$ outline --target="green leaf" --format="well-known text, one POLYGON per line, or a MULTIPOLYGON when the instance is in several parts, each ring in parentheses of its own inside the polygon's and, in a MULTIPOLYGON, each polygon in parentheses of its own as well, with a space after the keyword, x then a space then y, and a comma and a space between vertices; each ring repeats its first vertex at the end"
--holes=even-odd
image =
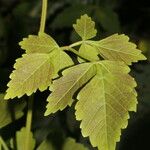
POLYGON ((96 36, 97 30, 95 28, 95 22, 91 20, 90 16, 89 18, 87 14, 83 15, 82 15, 80 19, 77 19, 76 25, 75 23, 73 26, 75 30, 80 36, 83 40, 91 39, 92 38, 96 36))
MULTIPOLYGON (((83 43, 80 48, 79 51, 79 52, 83 57, 88 59, 89 60, 94 61, 98 61, 99 60, 98 53, 97 49, 85 43, 83 43)), ((84 60, 80 58, 78 58, 79 62, 84 62, 84 60)))
POLYGON ((37 149, 38 150, 54 150, 54 149, 50 141, 48 140, 44 140, 37 149))
MULTIPOLYGON (((119 34, 115 34, 113 35, 108 37, 104 39, 99 41, 98 44, 96 41, 96 46, 98 49, 101 56, 105 59, 117 61, 122 61, 129 65, 133 62, 136 62, 140 60, 145 60, 146 58, 142 53, 141 55, 141 51, 136 48, 136 45, 130 42, 128 36, 124 35, 125 34, 117 35, 119 34)), ((93 44, 95 43, 94 41, 93 44)))
POLYGON ((14 66, 15 69, 10 76, 11 80, 8 84, 7 95, 6 93, 5 99, 13 98, 17 96, 19 98, 25 94, 30 95, 38 89, 41 91, 44 91, 51 83, 52 76, 53 74, 53 69, 54 71, 53 65, 50 61, 50 56, 47 54, 36 53, 28 55, 26 54, 22 56, 24 57, 17 59, 17 60, 14 66))
POLYGON ((1 128, 9 124, 13 121, 12 117, 12 113, 14 113, 15 120, 16 120, 22 117, 24 113, 23 112, 24 106, 25 108, 26 103, 22 101, 21 102, 13 103, 11 106, 9 102, 4 100, 4 94, 0 94, 0 117, 1 115, 0 120, 0 128, 1 128))
POLYGON ((96 66, 91 63, 85 63, 78 65, 65 70, 62 73, 63 76, 57 80, 55 80, 50 88, 50 89, 52 92, 48 98, 47 101, 49 102, 47 105, 47 109, 45 113, 45 115, 50 115, 48 114, 54 113, 59 110, 63 110, 68 104, 70 107, 73 101, 73 99, 72 98, 75 92, 86 83, 94 76, 96 72, 95 67, 96 66))
POLYGON ((86 148, 83 144, 77 143, 76 142, 73 138, 67 138, 64 144, 63 149, 64 150, 88 150, 88 148, 86 148))
POLYGON ((32 131, 31 133, 30 131, 28 135, 27 128, 23 127, 20 131, 17 131, 16 136, 17 150, 27 150, 26 148, 29 148, 27 149, 29 150, 33 150, 35 146, 35 139, 33 137, 32 131), (28 140, 28 144, 27 142, 28 140))
POLYGON ((10 76, 11 81, 8 84, 7 95, 6 93, 5 99, 13 98, 17 96, 19 98, 25 94, 30 95, 33 93, 35 93, 38 88, 41 91, 43 91, 47 89, 51 84, 52 79, 58 77, 58 71, 60 71, 62 69, 72 65, 73 63, 70 57, 64 52, 59 49, 56 49, 49 54, 39 53, 26 54, 21 58, 17 59, 16 64, 15 62, 14 69, 15 69, 10 76))
POLYGON ((22 41, 18 44, 20 45, 22 49, 26 50, 26 53, 48 53, 54 50, 54 49, 58 49, 59 47, 53 38, 45 33, 41 33, 37 36, 38 35, 29 35, 29 37, 28 38, 24 38, 23 41, 22 41))
POLYGON ((77 97, 78 101, 75 107, 76 111, 76 116, 77 120, 82 120, 80 127, 82 131, 83 136, 85 137, 89 136, 91 142, 94 147, 98 147, 99 150, 115 150, 116 142, 120 141, 121 129, 126 128, 128 123, 129 115, 128 111, 136 111, 136 106, 137 102, 135 89, 136 83, 132 77, 127 73, 131 70, 122 62, 104 60, 97 63, 97 73, 91 80, 80 92, 77 97))
POLYGON ((50 61, 52 62, 54 69, 53 78, 59 77, 58 76, 58 71, 59 71, 65 68, 73 65, 73 62, 71 58, 63 51, 59 49, 56 49, 56 50, 50 53, 50 61))

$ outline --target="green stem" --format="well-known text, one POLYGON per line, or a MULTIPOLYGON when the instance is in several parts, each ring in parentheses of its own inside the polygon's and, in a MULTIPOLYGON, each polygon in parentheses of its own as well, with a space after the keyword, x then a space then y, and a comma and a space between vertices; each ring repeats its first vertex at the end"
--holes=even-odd
POLYGON ((69 47, 69 49, 67 49, 67 50, 72 52, 81 58, 82 58, 87 61, 93 61, 88 59, 82 55, 77 51, 73 48, 69 47))
POLYGON ((42 0, 42 9, 41 20, 39 32, 40 32, 44 33, 46 21, 47 9, 47 0, 42 0))
POLYGON ((60 48, 63 50, 68 50, 73 47, 81 45, 83 42, 84 41, 79 41, 77 42, 76 42, 68 46, 64 46, 60 48))
POLYGON ((3 146, 4 150, 9 150, 9 149, 2 137, 0 135, 0 144, 3 146))
POLYGON ((34 98, 33 95, 29 97, 28 104, 28 108, 26 122, 26 136, 25 143, 26 141, 25 146, 25 150, 29 150, 29 146, 28 148, 30 141, 30 137, 29 139, 31 128, 32 120, 32 116, 33 102, 34 98))
POLYGON ((82 58, 85 60, 89 61, 93 61, 88 59, 82 55, 76 50, 73 48, 73 47, 81 45, 83 42, 89 42, 87 41, 79 41, 77 42, 76 42, 68 46, 64 46, 60 48, 63 50, 65 50, 73 52, 73 53, 82 58))
MULTIPOLYGON (((74 47, 82 44, 83 42, 84 41, 80 41, 76 42, 70 45, 69 47, 74 47)), ((85 42, 86 42, 86 41, 85 40, 85 42)))

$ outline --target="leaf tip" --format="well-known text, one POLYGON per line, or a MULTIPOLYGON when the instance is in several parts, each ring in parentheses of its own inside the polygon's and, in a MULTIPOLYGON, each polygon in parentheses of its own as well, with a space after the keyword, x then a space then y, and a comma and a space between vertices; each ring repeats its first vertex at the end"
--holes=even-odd
POLYGON ((11 97, 7 92, 4 97, 4 100, 9 100, 11 97))
POLYGON ((47 109, 44 114, 45 117, 49 115, 50 115, 50 113, 47 109))

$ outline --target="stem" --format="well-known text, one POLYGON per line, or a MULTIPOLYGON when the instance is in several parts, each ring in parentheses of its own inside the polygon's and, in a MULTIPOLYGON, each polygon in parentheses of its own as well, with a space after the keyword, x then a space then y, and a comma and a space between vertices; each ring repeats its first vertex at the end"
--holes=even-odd
POLYGON ((91 60, 90 60, 83 56, 77 51, 73 48, 73 47, 81 45, 83 42, 87 42, 87 43, 90 41, 80 41, 76 42, 68 46, 64 46, 60 48, 63 50, 65 50, 73 52, 73 53, 82 58, 85 60, 89 61, 93 61, 91 60))
POLYGON ((83 42, 84 41, 79 41, 77 42, 76 42, 68 46, 64 46, 60 48, 63 50, 68 50, 73 47, 81 45, 83 42))
POLYGON ((0 144, 3 146, 4 150, 9 150, 9 149, 2 137, 0 135, 0 144))
POLYGON ((41 20, 39 32, 40 32, 44 33, 46 20, 47 10, 47 0, 42 0, 42 9, 41 20))
POLYGON ((83 56, 77 51, 73 48, 69 47, 69 49, 67 49, 67 50, 72 52, 78 56, 84 59, 85 60, 90 61, 92 61, 83 56))
POLYGON ((34 98, 33 95, 29 97, 28 104, 28 108, 26 122, 26 138, 25 143, 26 141, 25 146, 25 150, 29 150, 29 149, 28 145, 29 147, 30 137, 29 139, 31 128, 32 120, 32 116, 33 102, 34 98))
MULTIPOLYGON (((74 47, 82 44, 83 42, 84 41, 80 41, 76 42, 70 45, 69 47, 74 47)), ((85 40, 85 42, 86 42, 86 41, 85 40)))

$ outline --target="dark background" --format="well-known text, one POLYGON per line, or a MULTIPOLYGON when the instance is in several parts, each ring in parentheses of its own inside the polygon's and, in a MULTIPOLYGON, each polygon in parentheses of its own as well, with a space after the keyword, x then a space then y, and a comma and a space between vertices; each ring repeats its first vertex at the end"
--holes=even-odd
MULTIPOLYGON (((150 4, 145 0, 49 0, 48 11, 46 26, 46 33, 50 34, 59 44, 60 46, 68 44, 77 40, 77 38, 72 28, 72 25, 78 17, 86 13, 93 18, 96 23, 96 27, 98 30, 98 34, 97 39, 100 39, 114 33, 126 33, 131 39, 131 41, 135 42, 147 57, 149 60, 135 64, 131 67, 132 71, 131 73, 135 78, 138 84, 137 90, 139 94, 138 99, 139 103, 137 113, 130 113, 131 117, 127 129, 123 130, 120 143, 117 146, 117 150, 150 150, 150 62, 149 64, 150 56, 150 4)), ((41 6, 41 0, 0 0, 0 92, 4 93, 7 87, 6 85, 9 80, 9 75, 11 72, 16 58, 20 57, 24 51, 20 49, 18 42, 22 40, 23 37, 26 37, 30 34, 37 34, 39 29, 41 6)), ((38 92, 35 96, 33 121, 32 128, 38 144, 47 136, 51 139, 56 147, 60 150, 60 146, 65 137, 73 137, 79 142, 83 143, 93 150, 91 147, 87 138, 83 138, 80 132, 79 126, 79 122, 75 121, 74 112, 74 108, 66 108, 63 112, 59 112, 48 117, 43 117, 46 103, 46 98, 49 93, 50 92, 46 91, 42 93, 38 92)), ((18 130, 25 124, 25 116, 15 123, 4 128, 1 132, 5 139, 7 139, 14 135, 16 130, 18 130)))

